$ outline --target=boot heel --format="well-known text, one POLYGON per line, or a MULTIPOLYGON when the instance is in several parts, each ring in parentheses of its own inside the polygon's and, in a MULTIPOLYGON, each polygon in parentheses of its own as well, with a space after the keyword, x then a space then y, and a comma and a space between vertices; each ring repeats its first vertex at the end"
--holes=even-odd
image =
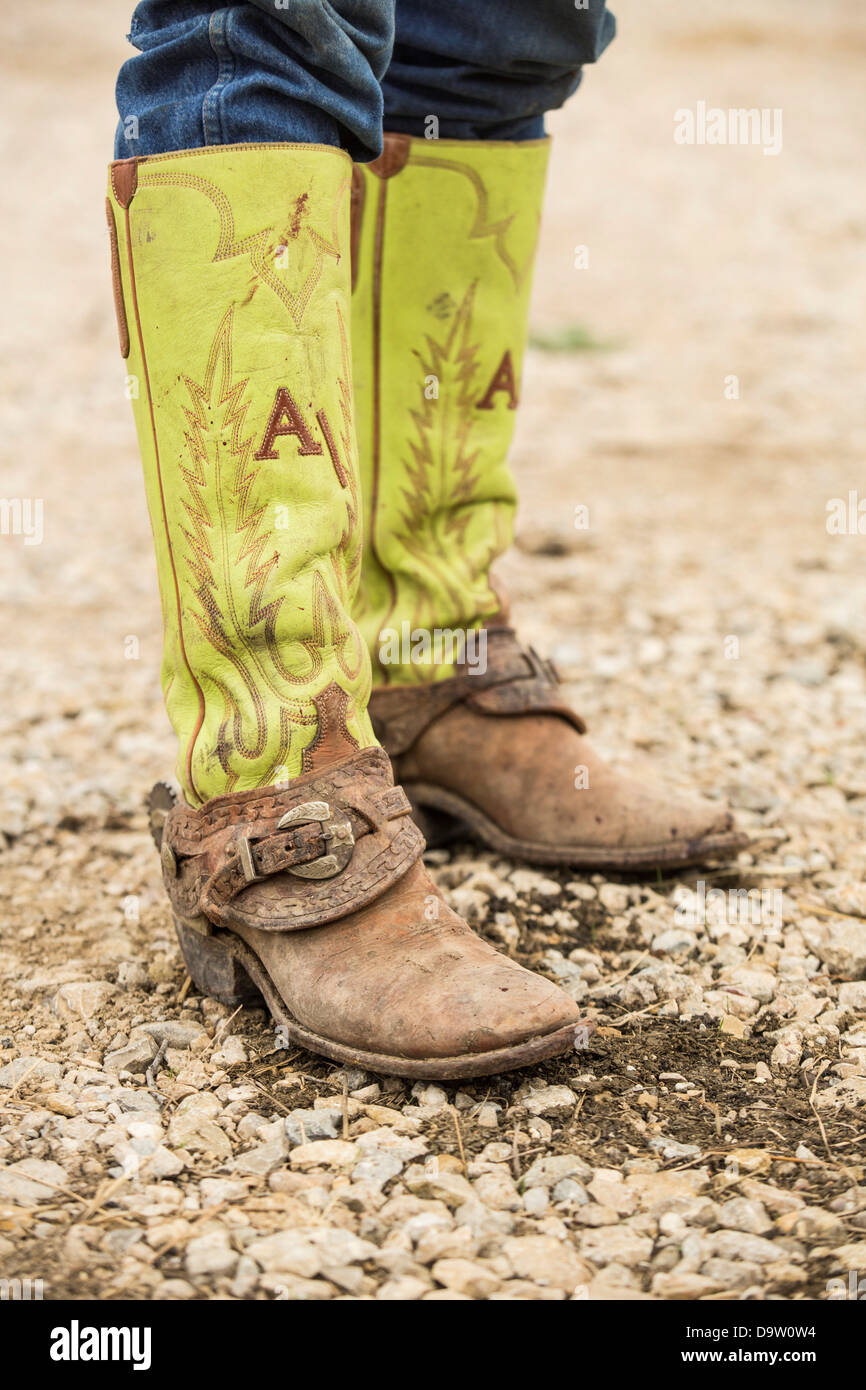
POLYGON ((412 809, 412 818, 424 837, 427 849, 434 849, 443 847, 459 837, 461 830, 461 823, 449 814, 436 808, 422 806, 415 798, 410 789, 404 785, 404 790, 409 798, 412 809))
POLYGON ((174 921, 180 947, 189 975, 200 993, 217 999, 224 1004, 233 1006, 261 999, 261 994, 237 957, 227 944, 212 935, 204 935, 175 916, 174 921))

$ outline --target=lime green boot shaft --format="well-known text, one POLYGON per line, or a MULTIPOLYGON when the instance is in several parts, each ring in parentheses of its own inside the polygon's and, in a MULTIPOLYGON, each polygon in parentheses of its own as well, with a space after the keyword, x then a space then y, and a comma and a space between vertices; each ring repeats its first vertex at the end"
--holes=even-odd
POLYGON ((365 520, 364 562, 355 615, 370 650, 376 684, 399 684, 445 678, 453 674, 449 642, 422 641, 423 635, 476 628, 497 611, 500 603, 490 583, 490 565, 511 542, 516 494, 506 459, 513 432, 526 338, 529 300, 549 146, 547 140, 513 143, 430 140, 388 135, 383 156, 372 165, 356 167, 353 194, 353 349, 365 520))
POLYGON ((309 750, 322 736, 322 708, 348 751, 375 743, 366 713, 371 674, 367 650, 350 616, 359 577, 361 530, 350 345, 349 158, 338 150, 304 144, 220 147, 118 162, 111 167, 107 205, 118 321, 139 439, 156 551, 165 633, 162 679, 167 708, 179 741, 178 774, 191 802, 300 776, 309 750))

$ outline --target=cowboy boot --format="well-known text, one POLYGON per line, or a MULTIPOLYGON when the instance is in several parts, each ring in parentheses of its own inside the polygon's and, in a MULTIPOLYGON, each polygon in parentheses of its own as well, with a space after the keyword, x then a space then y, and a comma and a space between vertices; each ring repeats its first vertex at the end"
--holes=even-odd
POLYGON ((586 742, 584 723, 560 695, 555 670, 516 640, 490 577, 491 564, 511 541, 516 494, 506 460, 513 429, 527 328, 529 296, 549 141, 483 142, 416 139, 386 134, 384 154, 372 164, 357 167, 353 179, 353 346, 365 529, 361 585, 354 613, 371 653, 375 683, 368 711, 429 839, 435 842, 462 826, 495 850, 540 863, 625 870, 677 865, 736 853, 746 843, 726 809, 702 800, 673 797, 664 787, 613 771, 586 742))
POLYGON ((165 630, 163 682, 168 712, 178 738, 182 801, 159 784, 150 797, 151 823, 182 952, 195 985, 227 1002, 262 997, 291 1040, 337 1061, 408 1076, 457 1078, 508 1069, 568 1050, 589 1036, 570 997, 479 940, 442 900, 420 861, 423 840, 367 717, 370 659, 350 614, 359 573, 358 477, 348 336, 350 160, 335 149, 302 144, 210 148, 117 162, 111 168, 107 207, 118 323, 134 407, 155 541, 165 630))

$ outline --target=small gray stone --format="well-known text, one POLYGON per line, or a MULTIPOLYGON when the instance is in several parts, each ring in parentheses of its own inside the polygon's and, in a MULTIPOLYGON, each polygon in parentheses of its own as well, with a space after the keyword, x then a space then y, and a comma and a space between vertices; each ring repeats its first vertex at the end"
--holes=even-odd
POLYGON ((150 1035, 159 1046, 164 1040, 169 1047, 181 1049, 190 1047, 195 1041, 208 1036, 202 1025, 194 1021, 185 1021, 165 1020, 144 1024, 140 1030, 135 1030, 134 1036, 143 1033, 150 1035))
POLYGON ((153 1062, 158 1049, 156 1042, 150 1035, 144 1034, 131 1041, 124 1047, 106 1054, 103 1064, 106 1070, 114 1072, 125 1071, 134 1074, 143 1074, 153 1062))
POLYGON ((352 1171, 352 1179, 356 1182, 364 1182, 378 1190, 382 1189, 388 1181, 395 1177, 402 1171, 403 1163, 395 1154, 381 1151, 370 1151, 356 1164, 352 1171))
POLYGON ((841 983, 839 990, 839 1002, 841 1006, 866 1013, 866 980, 861 981, 841 983))
POLYGON ((501 1280, 487 1267, 463 1258, 444 1258, 434 1264, 431 1271, 435 1280, 446 1288, 472 1299, 485 1299, 498 1289, 501 1280))
POLYGON ((163 1144, 156 1148, 148 1162, 150 1176, 156 1180, 177 1176, 183 1169, 184 1165, 183 1161, 163 1144))
POLYGON ((807 918, 801 924, 801 931, 808 946, 831 973, 852 981, 860 980, 866 972, 866 928, 861 920, 849 919, 836 919, 817 921, 813 918, 807 918))
POLYGON ((476 1117, 476 1122, 479 1127, 493 1129, 498 1128, 499 1122, 499 1118, 502 1108, 498 1103, 492 1102, 488 1102, 481 1105, 478 1110, 476 1117))
POLYGON ((768 1240, 756 1235, 751 1235, 741 1231, 719 1230, 708 1238, 712 1243, 714 1254, 724 1260, 738 1260, 747 1261, 758 1265, 777 1261, 782 1253, 779 1246, 768 1240))
POLYGON ((474 1238, 479 1240, 489 1237, 508 1235, 514 1230, 515 1220, 509 1212, 490 1209, 474 1197, 456 1208, 454 1216, 458 1226, 468 1228, 474 1238))
POLYGON ((699 1157, 702 1152, 698 1145, 681 1143, 665 1136, 654 1136, 648 1140, 650 1148, 661 1155, 663 1159, 690 1159, 699 1157))
POLYGON ((568 1177, 557 1182, 552 1191, 552 1198, 555 1204, 564 1203, 575 1205, 586 1205, 590 1200, 589 1195, 583 1185, 572 1178, 568 1177))
POLYGON ((224 1067, 242 1064, 248 1062, 248 1053, 241 1039, 233 1035, 229 1035, 221 1043, 218 1051, 214 1053, 213 1059, 216 1064, 224 1067))
POLYGON ((563 1179, 572 1178, 585 1183, 593 1178, 593 1169, 584 1160, 572 1154, 541 1156, 535 1160, 522 1178, 524 1190, 534 1186, 553 1187, 563 1179))
POLYGON ((624 913, 629 905, 629 893, 628 888, 621 885, 610 883, 603 883, 598 888, 598 896, 602 904, 609 913, 616 914, 624 913))
POLYGON ((210 1154, 218 1158, 229 1158, 232 1153, 231 1143, 226 1133, 212 1119, 194 1112, 178 1112, 173 1116, 169 1126, 168 1142, 171 1147, 186 1150, 192 1153, 210 1154))
POLYGON ((425 1153, 427 1146, 424 1140, 420 1138, 404 1136, 389 1126, 383 1126, 359 1135, 356 1141, 357 1148, 363 1151, 381 1151, 390 1153, 399 1158, 403 1163, 407 1163, 425 1153))
POLYGON ((0 1087, 9 1088, 22 1082, 56 1083, 61 1079, 61 1065, 33 1056, 20 1056, 0 1068, 0 1087))
POLYGON ((547 1189, 540 1187, 533 1187, 526 1191, 523 1198, 523 1206, 528 1215, 539 1215, 545 1211, 549 1205, 550 1199, 547 1189))
POLYGON ((219 1230, 207 1233, 192 1239, 187 1246, 185 1264, 187 1274, 192 1278, 203 1275, 227 1274, 233 1272, 238 1260, 238 1254, 231 1248, 228 1231, 219 1230))
POLYGON ((568 1086, 554 1085, 531 1090, 521 1096, 522 1103, 530 1114, 537 1116, 563 1117, 571 1114, 577 1102, 577 1096, 568 1086))
POLYGON ((247 1185, 239 1179, 215 1178, 203 1178, 200 1185, 200 1190, 203 1203, 207 1206, 241 1201, 247 1194, 247 1185))
POLYGON ((422 1197, 427 1197, 443 1201, 451 1208, 463 1203, 477 1200, 473 1188, 464 1176, 451 1172, 440 1173, 433 1171, 423 1172, 406 1177, 406 1184, 410 1191, 422 1197))
POLYGON ((796 1067, 799 1063, 803 1048, 802 1034, 800 1030, 792 1027, 783 1031, 771 1054, 771 1065, 784 1068, 796 1067))
POLYGON ((111 1100, 118 1104, 121 1110, 128 1113, 149 1112, 158 1112, 160 1108, 158 1099, 147 1089, 136 1090, 129 1088, 120 1087, 112 1091, 111 1100))
POLYGON ((181 1101, 177 1108, 176 1115, 197 1115, 212 1119, 217 1118, 222 1112, 222 1106, 217 1096, 210 1092, 203 1091, 190 1094, 181 1101))
POLYGON ((67 1022, 79 1022, 93 1018, 117 992, 116 987, 106 981, 89 981, 85 982, 72 982, 62 985, 54 998, 53 1006, 57 1016, 67 1022))
POLYGON ((342 1111, 338 1108, 306 1109, 300 1108, 292 1111, 285 1119, 285 1130, 289 1145, 294 1147, 322 1139, 338 1139, 342 1137, 342 1111))
POLYGON ((718 1282, 704 1275, 700 1275, 688 1270, 682 1271, 674 1269, 669 1272, 662 1272, 654 1275, 651 1287, 653 1293, 664 1300, 696 1300, 718 1291, 720 1286, 718 1282))
POLYGON ((439 1108, 447 1103, 448 1099, 447 1093, 440 1087, 432 1084, 422 1083, 416 1083, 412 1088, 412 1096, 417 1100, 419 1105, 423 1106, 439 1108))
POLYGON ((296 1275, 305 1278, 313 1278, 320 1273, 326 1262, 323 1256, 299 1230, 284 1230, 252 1241, 246 1248, 245 1252, 263 1271, 278 1271, 296 1275))
POLYGON ((234 1298, 245 1298, 255 1287, 258 1281, 259 1273, 257 1265, 247 1255, 240 1256, 231 1285, 231 1292, 234 1298))
POLYGON ((58 1163, 34 1158, 27 1158, 0 1169, 0 1200, 5 1199, 27 1207, 57 1197, 57 1187, 65 1185, 68 1181, 66 1172, 58 1163))
MULTIPOLYGON (((503 1252, 510 1263, 516 1276, 540 1285, 561 1289, 569 1295, 580 1285, 588 1282, 593 1272, 586 1262, 578 1257, 571 1245, 552 1236, 539 1235, 507 1238, 503 1244, 503 1252)), ((647 1246, 651 1249, 651 1241, 646 1241, 647 1246)))
POLYGON ((230 1166, 237 1173, 259 1176, 266 1176, 284 1163, 288 1154, 288 1144, 284 1135, 280 1138, 274 1138, 234 1158, 230 1166))
POLYGON ((323 1227, 299 1227, 299 1232, 303 1234, 321 1255, 324 1265, 337 1267, 376 1259, 379 1255, 379 1249, 372 1242, 362 1239, 351 1232, 339 1227, 323 1227))
POLYGON ((773 1223, 766 1210, 760 1202, 742 1197, 737 1197, 720 1205, 718 1212, 719 1224, 725 1229, 739 1231, 754 1235, 762 1235, 773 1227, 773 1223))
POLYGON ((746 1288, 761 1281, 760 1267, 753 1263, 731 1259, 711 1258, 702 1265, 700 1274, 715 1284, 717 1288, 746 1288))
POLYGON ((415 1301, 423 1298, 428 1293, 428 1285, 413 1276, 403 1276, 387 1280, 377 1290, 375 1296, 377 1301, 415 1301))
POLYGON ((778 1221, 778 1228, 783 1233, 805 1241, 811 1246, 818 1245, 828 1245, 832 1247, 843 1243, 847 1232, 844 1222, 837 1216, 821 1208, 805 1207, 799 1210, 781 1216, 778 1221))
POLYGON ((596 1266, 604 1266, 612 1262, 630 1267, 647 1262, 652 1255, 653 1243, 651 1239, 624 1225, 620 1224, 591 1228, 584 1231, 581 1240, 581 1253, 596 1266))
POLYGON ((866 883, 860 882, 840 885, 826 892, 825 897, 827 904, 836 911, 846 916, 855 916, 866 919, 866 883))
POLYGON ((152 1295, 153 1301, 180 1301, 196 1298, 197 1291, 188 1281, 178 1278, 173 1278, 166 1280, 157 1286, 152 1295))
MULTIPOLYGON (((663 955, 674 955, 694 949, 696 945, 696 938, 694 933, 681 928, 671 928, 656 935, 652 941, 651 948, 653 953, 663 955)), ((631 999, 624 1002, 631 1003, 631 999)))
POLYGON ((773 971, 749 965, 737 965, 726 969, 722 973, 720 982, 722 987, 728 984, 762 1003, 768 1003, 773 999, 777 988, 777 976, 773 971))
POLYGON ((496 1210, 519 1211, 524 1203, 508 1168, 504 1165, 498 1165, 494 1170, 484 1173, 473 1182, 473 1188, 478 1198, 484 1205, 496 1210))

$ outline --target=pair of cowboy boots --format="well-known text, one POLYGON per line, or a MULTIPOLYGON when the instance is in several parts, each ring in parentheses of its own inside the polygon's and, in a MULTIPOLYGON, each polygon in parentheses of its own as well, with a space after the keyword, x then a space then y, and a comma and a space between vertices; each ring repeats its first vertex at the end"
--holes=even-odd
POLYGON ((151 819, 183 955, 196 986, 228 1003, 261 995, 293 1041, 334 1060, 410 1077, 459 1078, 507 1070, 566 1052, 586 1039, 587 1029, 572 998, 477 938, 446 904, 420 861, 425 842, 413 816, 440 833, 462 823, 491 848, 538 863, 634 869, 733 853, 742 845, 726 812, 621 778, 593 754, 548 665, 518 643, 490 581, 490 566, 510 541, 516 495, 505 460, 514 422, 548 142, 476 143, 388 137, 382 158, 362 168, 334 147, 282 144, 215 147, 116 162, 111 167, 107 205, 118 327, 134 406, 156 550, 165 633, 162 677, 168 713, 178 737, 182 801, 161 784, 151 796, 151 819), (469 663, 454 634, 480 641, 486 659, 469 663), (575 791, 575 767, 589 774, 575 791))

